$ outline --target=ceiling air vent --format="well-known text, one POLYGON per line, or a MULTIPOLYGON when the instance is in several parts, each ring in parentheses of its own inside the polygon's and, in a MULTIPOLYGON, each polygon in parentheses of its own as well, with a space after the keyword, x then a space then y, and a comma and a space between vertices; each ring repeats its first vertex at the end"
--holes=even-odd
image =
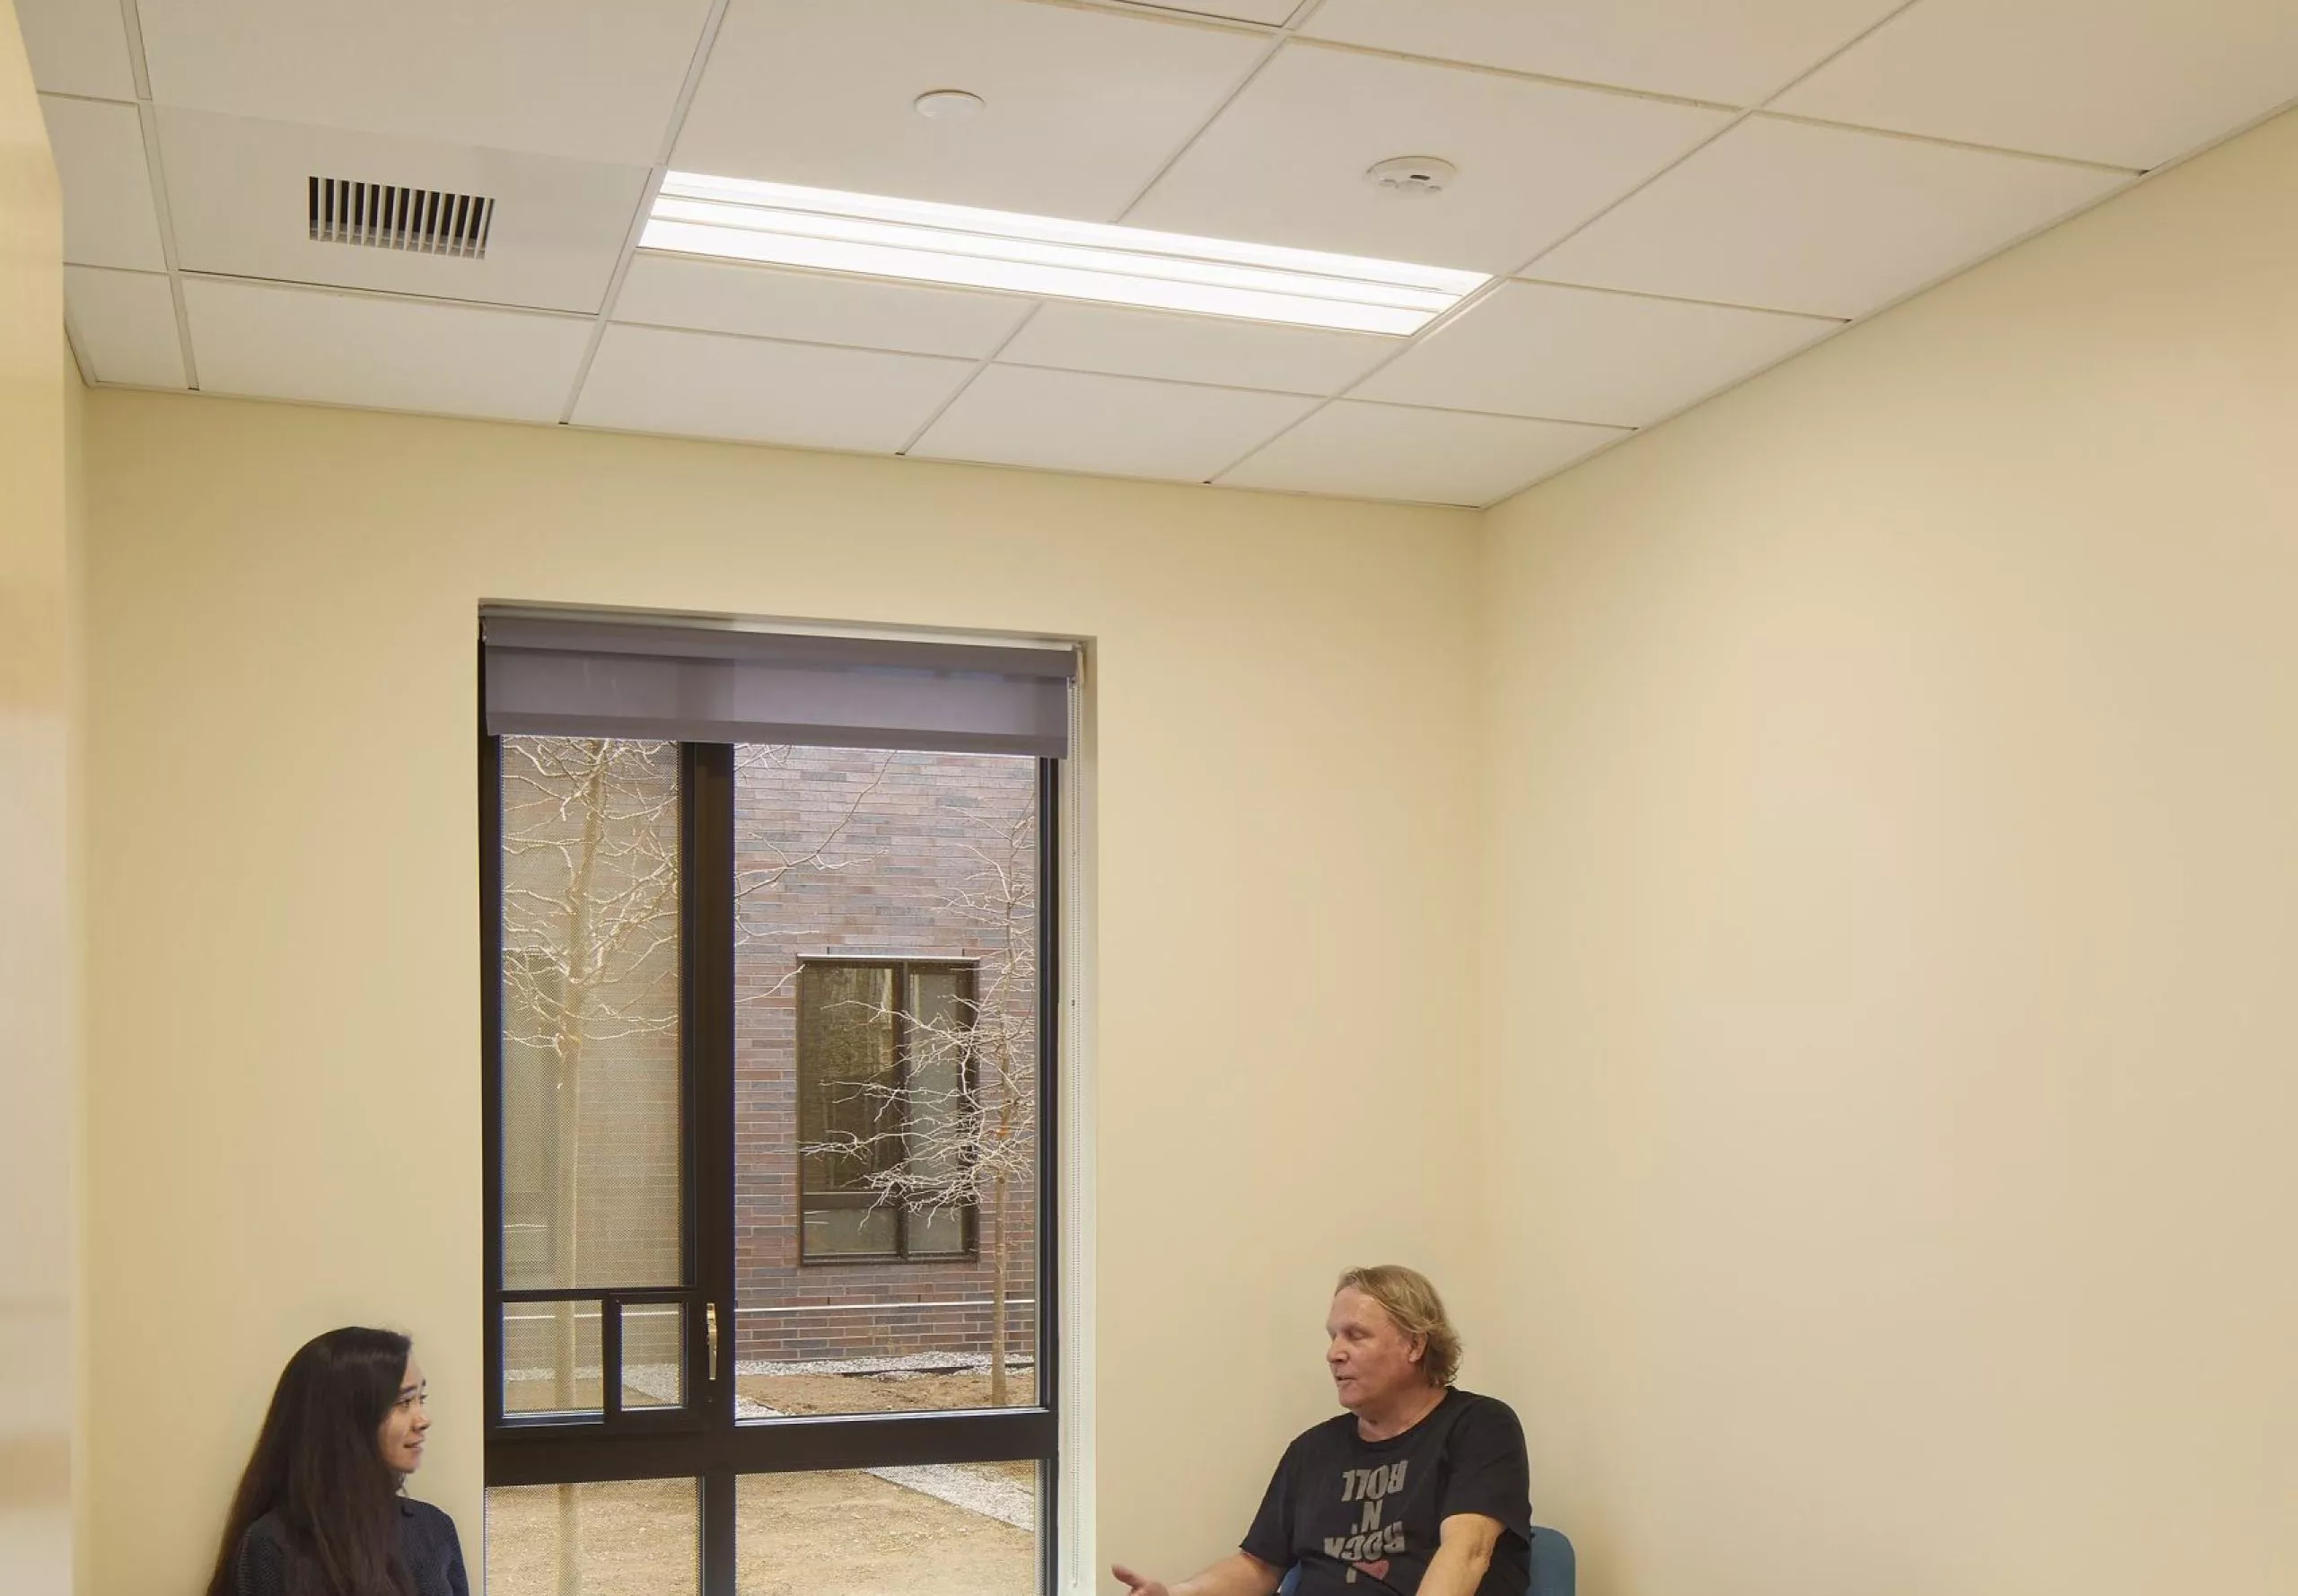
POLYGON ((309 179, 310 236, 313 241, 472 259, 485 257, 496 201, 490 197, 314 176, 309 179))

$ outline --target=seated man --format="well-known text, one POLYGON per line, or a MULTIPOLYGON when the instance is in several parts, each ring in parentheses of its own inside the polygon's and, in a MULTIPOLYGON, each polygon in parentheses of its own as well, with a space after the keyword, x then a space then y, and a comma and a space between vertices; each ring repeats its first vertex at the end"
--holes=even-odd
POLYGON ((1525 1596, 1530 1548, 1529 1466, 1522 1426, 1506 1404, 1453 1388, 1461 1345, 1431 1283, 1409 1267, 1380 1266, 1350 1270, 1341 1277, 1328 1317, 1328 1365, 1345 1413, 1306 1431, 1288 1446, 1239 1551, 1173 1587, 1117 1565, 1111 1572, 1136 1596, 1273 1596, 1287 1570, 1299 1566, 1298 1596, 1525 1596))

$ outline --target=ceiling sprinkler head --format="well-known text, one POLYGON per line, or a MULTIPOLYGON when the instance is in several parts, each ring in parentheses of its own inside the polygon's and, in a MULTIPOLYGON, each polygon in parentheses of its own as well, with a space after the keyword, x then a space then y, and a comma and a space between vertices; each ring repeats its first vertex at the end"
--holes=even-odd
POLYGON ((919 115, 929 119, 953 120, 969 118, 978 115, 984 109, 985 101, 981 97, 969 92, 954 89, 942 89, 926 92, 915 99, 914 108, 919 115))
POLYGON ((1449 162, 1434 156, 1400 156, 1379 162, 1368 170, 1365 177, 1375 185, 1390 192, 1414 195, 1433 195, 1441 192, 1457 178, 1457 169, 1449 162))

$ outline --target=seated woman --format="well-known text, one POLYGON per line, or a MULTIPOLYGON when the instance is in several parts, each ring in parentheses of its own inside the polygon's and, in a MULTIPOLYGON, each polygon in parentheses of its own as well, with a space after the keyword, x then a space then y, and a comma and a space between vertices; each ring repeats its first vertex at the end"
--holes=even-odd
POLYGON ((468 1583, 455 1527, 444 1512, 401 1495, 405 1478, 419 1468, 427 1428, 425 1381, 408 1337, 384 1330, 346 1327, 315 1337, 296 1353, 284 1370, 229 1514, 206 1596, 468 1596, 468 1583))

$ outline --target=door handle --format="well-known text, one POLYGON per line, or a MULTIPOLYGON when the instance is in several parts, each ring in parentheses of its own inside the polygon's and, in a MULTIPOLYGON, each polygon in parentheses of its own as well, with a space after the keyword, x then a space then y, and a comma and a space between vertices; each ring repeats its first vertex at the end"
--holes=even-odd
POLYGON ((718 1306, 713 1302, 706 1305, 706 1320, 707 1351, 706 1379, 715 1382, 718 1378, 718 1357, 719 1337, 718 1306))

